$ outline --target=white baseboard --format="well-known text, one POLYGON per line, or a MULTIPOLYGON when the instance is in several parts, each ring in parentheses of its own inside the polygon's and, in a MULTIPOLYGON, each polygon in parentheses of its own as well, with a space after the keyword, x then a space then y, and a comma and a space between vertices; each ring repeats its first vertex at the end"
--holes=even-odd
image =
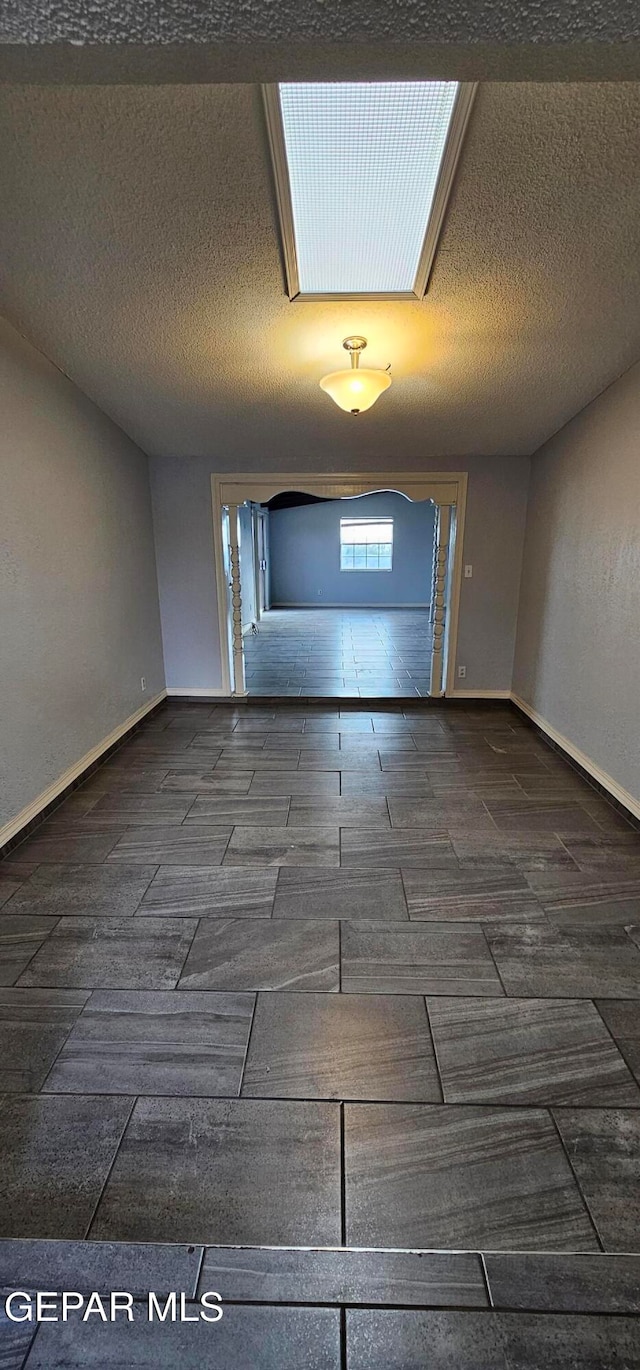
POLYGON ((510 690, 490 690, 470 689, 468 690, 455 690, 447 693, 445 698, 462 699, 466 699, 471 700, 476 699, 480 700, 485 699, 501 699, 510 700, 512 695, 510 690))
POLYGON ((50 804, 85 770, 96 761, 128 731, 166 697, 167 692, 163 689, 153 699, 149 700, 62 774, 44 791, 17 815, 0 829, 0 848, 10 841, 50 804))
POLYGON ((531 706, 514 692, 511 692, 511 700, 524 713, 548 736, 554 741, 602 786, 619 802, 639 819, 640 817, 640 801, 624 788, 566 737, 562 734, 531 706))
POLYGON ((221 688, 172 687, 166 689, 166 697, 189 697, 206 699, 223 697, 227 699, 231 698, 227 691, 221 688))

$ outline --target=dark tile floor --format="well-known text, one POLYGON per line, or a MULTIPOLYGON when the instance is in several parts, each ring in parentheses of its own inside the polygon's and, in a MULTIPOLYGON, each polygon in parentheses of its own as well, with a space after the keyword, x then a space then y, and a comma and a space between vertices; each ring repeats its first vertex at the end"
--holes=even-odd
MULTIPOLYGON (((146 1325, 138 1327, 127 1364, 338 1366, 394 1365, 442 1367, 639 1366, 637 1269, 626 1253, 640 1252, 640 836, 509 708, 419 703, 376 708, 297 705, 166 705, 0 865, 0 1285, 37 1283, 56 1253, 116 1251, 125 1262, 154 1242, 154 1258, 207 1244, 206 1278, 231 1303, 223 1333, 174 1327, 160 1344, 146 1325), (21 1246, 25 1239, 66 1239, 66 1247, 21 1246), (575 1252, 558 1272, 551 1260, 575 1252)), ((91 1341, 81 1328, 31 1330, 0 1322, 0 1366, 120 1365, 123 1330, 112 1326, 91 1341)))
MULTIPOLYGON (((640 1365, 640 1258, 632 1256, 547 1255, 214 1247, 135 1243, 0 1240, 0 1291, 25 1291, 9 1305, 16 1314, 25 1309, 31 1290, 74 1290, 82 1305, 63 1322, 13 1322, 0 1310, 0 1362, 4 1370, 86 1370, 127 1370, 133 1366, 165 1370, 341 1370, 389 1365, 399 1370, 637 1370, 640 1365), (222 1318, 214 1324, 200 1319, 201 1299, 212 1291, 222 1299, 222 1318), (109 1295, 114 1288, 131 1293, 131 1311, 109 1320, 109 1295), (82 1318, 90 1296, 103 1299, 108 1316, 82 1318), (164 1322, 149 1319, 149 1290, 154 1292, 156 1308, 169 1310, 164 1322), (176 1300, 177 1318, 171 1315, 171 1298, 176 1300)), ((48 1300, 47 1316, 60 1312, 60 1295, 48 1300)))
POLYGON ((424 609, 272 609, 263 614, 257 634, 244 635, 246 687, 250 695, 376 697, 424 697, 429 693, 431 635, 428 610, 424 609))

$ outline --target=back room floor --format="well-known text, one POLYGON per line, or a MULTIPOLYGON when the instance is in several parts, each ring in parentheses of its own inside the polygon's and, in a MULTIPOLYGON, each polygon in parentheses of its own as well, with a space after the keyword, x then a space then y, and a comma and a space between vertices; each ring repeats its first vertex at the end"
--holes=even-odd
POLYGON ((266 610, 258 625, 258 633, 245 633, 244 642, 247 691, 250 695, 293 696, 412 698, 427 696, 429 691, 431 631, 429 609, 360 608, 306 609, 286 608, 266 610))

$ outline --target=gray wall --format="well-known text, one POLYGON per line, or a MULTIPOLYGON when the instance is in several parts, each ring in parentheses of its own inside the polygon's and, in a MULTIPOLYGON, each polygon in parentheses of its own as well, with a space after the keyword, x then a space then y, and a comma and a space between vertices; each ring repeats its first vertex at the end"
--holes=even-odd
POLYGON ((640 798, 640 368, 636 366, 587 407, 533 457, 514 683, 516 693, 636 799, 640 798))
POLYGON ((250 506, 243 506, 239 512, 240 538, 240 568, 243 591, 241 610, 242 626, 244 632, 256 619, 255 568, 252 529, 252 514, 250 506))
POLYGON ((164 686, 164 678, 147 464, 147 458, 111 421, 7 324, 0 320, 1 611, 0 692, 0 752, 3 772, 0 788, 0 828, 164 686), (140 676, 146 676, 147 694, 141 693, 140 676))
MULTIPOLYGON (((464 558, 473 564, 473 579, 464 581, 462 588, 458 662, 467 666, 465 690, 510 690, 511 682, 530 459, 526 458, 441 459, 428 469, 443 471, 467 470, 469 481, 464 558)), ((174 688, 212 690, 221 688, 221 676, 212 536, 211 475, 215 465, 207 458, 176 459, 156 458, 150 462, 167 686, 174 688)), ((293 453, 282 452, 282 470, 296 466, 293 453)), ((245 461, 245 469, 258 469, 253 455, 245 461)), ((217 469, 222 472, 226 465, 221 459, 217 469)))
POLYGON ((153 516, 165 670, 167 686, 179 689, 211 689, 220 687, 221 675, 209 464, 199 459, 184 459, 179 462, 161 459, 150 459, 153 516))
POLYGON ((431 503, 414 503, 397 494, 380 493, 347 500, 339 500, 273 511, 270 515, 270 569, 273 606, 293 606, 424 605, 429 603, 431 586, 435 509, 431 503), (394 546, 392 571, 383 573, 340 571, 339 525, 341 517, 392 517, 394 521, 394 546))

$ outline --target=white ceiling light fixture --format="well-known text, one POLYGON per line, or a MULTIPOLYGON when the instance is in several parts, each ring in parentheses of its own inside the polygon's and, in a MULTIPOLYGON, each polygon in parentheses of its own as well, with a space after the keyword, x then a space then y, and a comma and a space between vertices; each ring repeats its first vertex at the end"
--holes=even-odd
POLYGON ((425 294, 476 88, 475 84, 440 81, 285 84, 263 87, 281 227, 288 291, 291 300, 372 298, 421 299, 425 294))
POLYGON ((367 344, 367 338, 357 335, 344 339, 342 344, 351 357, 351 369, 344 369, 328 374, 321 379, 320 386, 343 411, 357 414, 370 409, 379 397, 392 384, 391 377, 387 371, 359 367, 360 356, 367 344))

